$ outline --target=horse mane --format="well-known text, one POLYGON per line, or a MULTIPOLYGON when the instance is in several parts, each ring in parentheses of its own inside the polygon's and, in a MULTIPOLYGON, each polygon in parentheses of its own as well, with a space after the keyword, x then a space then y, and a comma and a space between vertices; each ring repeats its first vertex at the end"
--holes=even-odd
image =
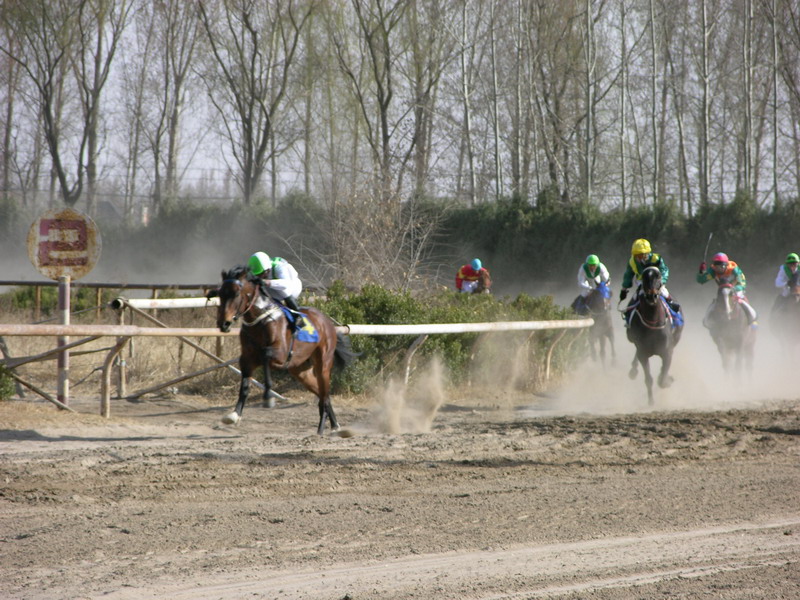
POLYGON ((258 283, 258 278, 250 271, 249 267, 242 265, 237 265, 226 271, 222 270, 222 280, 238 280, 245 276, 246 280, 254 283, 258 283))

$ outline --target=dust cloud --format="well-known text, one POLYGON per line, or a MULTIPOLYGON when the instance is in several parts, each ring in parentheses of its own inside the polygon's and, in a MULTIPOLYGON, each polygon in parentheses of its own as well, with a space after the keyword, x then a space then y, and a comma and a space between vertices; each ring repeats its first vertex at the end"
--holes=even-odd
POLYGON ((445 392, 446 380, 440 359, 434 358, 421 371, 408 386, 397 378, 391 379, 382 391, 378 392, 379 400, 372 413, 372 421, 369 428, 385 433, 395 434, 406 433, 425 433, 429 431, 439 409, 445 403, 445 392))
MULTIPOLYGON (((528 410, 537 414, 551 416, 585 414, 601 415, 659 411, 706 411, 761 407, 798 397, 794 373, 795 361, 788 357, 770 329, 767 296, 758 307, 760 313, 752 374, 734 367, 727 373, 723 371, 721 358, 702 320, 710 300, 696 293, 691 299, 682 303, 687 322, 674 354, 670 373, 674 378, 672 385, 663 389, 654 384, 654 406, 648 406, 645 384, 641 367, 633 381, 628 376, 634 356, 634 346, 627 339, 621 317, 614 315, 616 360, 612 365, 608 356, 605 366, 588 358, 558 387, 543 394, 528 410)), ((650 360, 651 372, 656 380, 661 367, 661 359, 653 356, 650 360)))

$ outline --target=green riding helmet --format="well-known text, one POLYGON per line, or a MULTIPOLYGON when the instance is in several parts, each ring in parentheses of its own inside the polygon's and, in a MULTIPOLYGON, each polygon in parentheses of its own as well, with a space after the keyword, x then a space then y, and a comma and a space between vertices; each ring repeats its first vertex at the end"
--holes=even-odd
POLYGON ((248 265, 251 271, 255 275, 259 275, 271 267, 271 259, 265 252, 256 252, 248 259, 248 265))
POLYGON ((600 261, 597 255, 593 254, 591 254, 587 256, 586 260, 586 264, 590 266, 595 266, 600 264, 600 261))
POLYGON ((800 258, 797 253, 789 253, 786 258, 785 260, 785 264, 796 263, 800 262, 800 258))

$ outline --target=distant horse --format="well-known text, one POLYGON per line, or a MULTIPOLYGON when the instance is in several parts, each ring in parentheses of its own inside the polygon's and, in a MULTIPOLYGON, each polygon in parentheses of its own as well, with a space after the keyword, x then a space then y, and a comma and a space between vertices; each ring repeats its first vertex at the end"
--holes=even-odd
POLYGON ((789 282, 789 288, 790 292, 788 296, 778 296, 772 309, 770 317, 770 323, 771 329, 781 342, 786 353, 793 355, 795 351, 795 346, 800 343, 800 270, 792 276, 789 282))
POLYGON ((756 331, 749 326, 749 320, 745 310, 739 302, 731 283, 724 282, 719 285, 716 298, 707 318, 707 326, 721 356, 723 368, 726 372, 731 368, 733 359, 738 372, 744 366, 748 373, 752 372, 756 331))
POLYGON ((587 314, 593 318, 594 323, 589 329, 589 344, 591 356, 594 361, 598 352, 602 363, 605 364, 605 345, 608 340, 612 358, 612 365, 616 359, 614 344, 614 338, 613 323, 611 311, 611 291, 607 282, 600 282, 595 289, 591 290, 584 300, 587 314))
POLYGON ((479 273, 479 277, 475 288, 472 292, 472 294, 487 294, 491 293, 491 289, 492 283, 491 279, 487 270, 482 269, 479 273))
POLYGON ((638 372, 638 364, 642 365, 648 396, 648 404, 653 405, 653 378, 650 371, 649 358, 653 356, 660 356, 662 363, 657 385, 665 389, 672 383, 673 379, 669 374, 673 351, 681 336, 682 326, 673 326, 673 321, 665 299, 659 294, 662 283, 660 270, 655 267, 648 267, 643 271, 640 291, 630 308, 631 312, 627 334, 628 340, 636 346, 636 353, 629 374, 630 379, 634 379, 638 372))
POLYGON ((239 422, 249 392, 250 378, 258 365, 263 367, 265 383, 263 398, 269 408, 275 405, 270 393, 272 386, 270 368, 285 369, 318 398, 319 414, 318 434, 322 435, 327 416, 334 431, 340 429, 330 400, 331 372, 335 360, 344 366, 358 356, 351 350, 349 337, 337 333, 334 322, 325 314, 314 308, 304 308, 304 313, 315 331, 307 326, 293 334, 284 309, 268 295, 262 293, 258 279, 245 267, 239 266, 222 273, 222 285, 208 295, 220 297, 216 324, 222 332, 229 331, 233 322, 241 319, 240 341, 241 349, 240 359, 241 381, 237 405, 234 411, 222 418, 225 424, 234 424, 239 422))

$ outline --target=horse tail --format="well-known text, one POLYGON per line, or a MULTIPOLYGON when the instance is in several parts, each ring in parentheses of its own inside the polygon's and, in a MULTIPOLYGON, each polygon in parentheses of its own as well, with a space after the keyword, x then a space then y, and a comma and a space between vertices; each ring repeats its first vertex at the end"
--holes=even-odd
POLYGON ((349 336, 341 332, 337 332, 337 342, 334 355, 335 363, 339 368, 345 368, 354 362, 357 358, 361 356, 361 352, 355 352, 352 347, 352 343, 349 336))

